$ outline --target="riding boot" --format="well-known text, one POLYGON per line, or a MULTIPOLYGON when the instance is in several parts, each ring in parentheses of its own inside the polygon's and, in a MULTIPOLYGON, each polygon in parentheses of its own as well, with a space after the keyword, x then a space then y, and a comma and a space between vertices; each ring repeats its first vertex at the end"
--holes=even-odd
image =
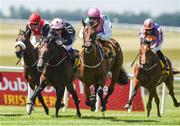
POLYGON ((73 65, 75 63, 76 57, 74 54, 74 49, 71 48, 68 52, 69 52, 70 56, 69 54, 71 61, 72 59, 73 65))
POLYGON ((162 52, 160 50, 158 51, 157 52, 157 53, 160 59, 163 63, 165 65, 162 69, 162 73, 168 74, 169 72, 169 68, 166 60, 162 52))

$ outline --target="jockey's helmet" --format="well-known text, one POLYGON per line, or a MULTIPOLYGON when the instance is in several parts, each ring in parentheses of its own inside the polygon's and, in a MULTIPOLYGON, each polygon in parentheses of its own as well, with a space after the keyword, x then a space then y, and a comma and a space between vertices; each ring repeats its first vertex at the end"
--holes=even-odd
POLYGON ((97 8, 90 8, 88 11, 88 17, 100 17, 100 13, 101 14, 99 9, 97 8))
POLYGON ((144 27, 143 25, 144 29, 149 30, 154 28, 155 26, 153 19, 149 18, 145 20, 144 23, 144 27))
POLYGON ((29 23, 32 24, 39 24, 39 23, 41 19, 40 15, 38 14, 40 13, 34 12, 36 13, 32 13, 29 18, 29 23))
POLYGON ((54 29, 63 29, 64 28, 64 24, 63 20, 59 18, 57 18, 53 19, 53 21, 51 23, 51 28, 54 29))

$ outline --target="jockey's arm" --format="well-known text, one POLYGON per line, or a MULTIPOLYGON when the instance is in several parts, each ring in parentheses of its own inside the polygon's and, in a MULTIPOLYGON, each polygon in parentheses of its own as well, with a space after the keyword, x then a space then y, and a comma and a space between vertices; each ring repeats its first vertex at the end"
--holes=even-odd
POLYGON ((108 20, 110 19, 105 19, 104 22, 103 28, 103 32, 98 33, 97 36, 99 36, 101 40, 105 40, 106 41, 111 39, 112 33, 112 25, 110 21, 108 20))
POLYGON ((43 38, 48 36, 48 34, 50 30, 50 28, 49 24, 45 24, 42 28, 42 34, 43 38))
POLYGON ((29 25, 26 25, 26 34, 29 36, 31 36, 31 32, 32 34, 30 27, 29 29, 29 25))

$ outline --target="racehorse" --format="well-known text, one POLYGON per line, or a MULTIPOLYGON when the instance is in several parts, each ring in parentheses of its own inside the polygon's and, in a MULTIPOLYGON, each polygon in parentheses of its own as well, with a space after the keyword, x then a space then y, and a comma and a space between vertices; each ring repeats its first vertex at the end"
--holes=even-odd
POLYGON ((122 66, 123 64, 123 56, 122 51, 119 44, 113 38, 109 41, 115 50, 116 56, 111 59, 105 58, 105 54, 103 46, 101 45, 99 40, 96 39, 96 35, 97 35, 96 31, 98 24, 96 24, 92 26, 86 26, 85 22, 82 19, 83 28, 84 26, 83 35, 83 47, 81 52, 80 53, 80 62, 81 60, 80 69, 80 73, 79 77, 82 82, 84 83, 86 99, 86 105, 90 106, 92 111, 96 110, 95 109, 95 104, 96 100, 95 98, 96 92, 97 92, 100 98, 102 107, 101 111, 105 111, 106 110, 106 106, 109 97, 113 92, 115 84, 118 80, 118 82, 126 83, 128 82, 128 78, 122 66), (107 77, 107 75, 110 70, 112 73, 112 77, 110 85, 108 89, 108 92, 104 99, 103 94, 103 88, 105 84, 107 77), (91 95, 90 88, 91 85, 94 85, 95 89, 95 96, 91 95))
MULTIPOLYGON (((36 86, 39 84, 40 78, 41 73, 37 70, 38 54, 38 50, 35 48, 33 46, 30 41, 30 36, 28 36, 25 32, 25 31, 20 30, 20 31, 16 40, 15 47, 16 51, 15 52, 17 57, 21 59, 23 56, 24 64, 24 76, 27 81, 28 81, 31 88, 33 90, 35 89, 35 85, 36 86)), ((41 93, 39 93, 38 96, 38 98, 44 108, 45 112, 48 116, 49 113, 49 110, 45 103, 44 104, 43 96, 42 98, 41 93)), ((30 113, 28 112, 28 114, 32 114, 30 113)))
POLYGON ((31 105, 33 106, 35 100, 38 94, 41 92, 43 85, 47 83, 52 85, 53 86, 57 89, 58 87, 58 94, 55 107, 56 107, 56 111, 55 116, 58 117, 58 112, 60 108, 60 107, 64 106, 61 103, 61 101, 63 97, 65 87, 66 85, 67 89, 71 94, 74 100, 76 107, 77 112, 76 114, 79 118, 81 115, 79 108, 79 102, 77 94, 73 86, 73 82, 72 84, 74 72, 73 65, 73 63, 68 53, 64 48, 63 46, 60 46, 56 44, 53 35, 51 38, 50 36, 48 41, 43 43, 41 48, 40 48, 38 65, 37 66, 39 71, 42 71, 42 74, 40 78, 40 83, 34 92, 33 96, 31 98, 32 103, 31 105))
POLYGON ((178 103, 174 95, 174 88, 173 86, 174 74, 178 74, 180 72, 178 71, 174 71, 172 67, 172 65, 169 59, 166 57, 167 62, 169 66, 170 70, 169 69, 169 74, 162 74, 162 64, 157 54, 156 54, 151 50, 150 45, 150 41, 144 40, 140 47, 140 52, 139 63, 135 66, 134 71, 134 79, 133 81, 135 86, 133 91, 131 97, 128 102, 125 106, 125 108, 129 109, 135 96, 136 96, 137 91, 141 85, 142 86, 145 87, 149 92, 149 97, 148 102, 146 107, 147 111, 147 117, 148 115, 149 117, 152 106, 152 100, 154 97, 157 108, 157 114, 160 118, 161 117, 159 107, 160 102, 158 96, 156 89, 157 86, 164 82, 169 91, 169 93, 173 100, 174 104, 175 107, 179 107, 180 105, 179 101, 178 103))

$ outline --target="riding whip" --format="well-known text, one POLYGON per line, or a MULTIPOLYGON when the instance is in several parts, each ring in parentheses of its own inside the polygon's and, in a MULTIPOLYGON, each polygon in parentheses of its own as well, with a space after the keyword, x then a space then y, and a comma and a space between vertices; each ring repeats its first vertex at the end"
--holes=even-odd
POLYGON ((136 57, 132 63, 131 66, 132 67, 138 57, 140 53, 138 53, 136 57))

